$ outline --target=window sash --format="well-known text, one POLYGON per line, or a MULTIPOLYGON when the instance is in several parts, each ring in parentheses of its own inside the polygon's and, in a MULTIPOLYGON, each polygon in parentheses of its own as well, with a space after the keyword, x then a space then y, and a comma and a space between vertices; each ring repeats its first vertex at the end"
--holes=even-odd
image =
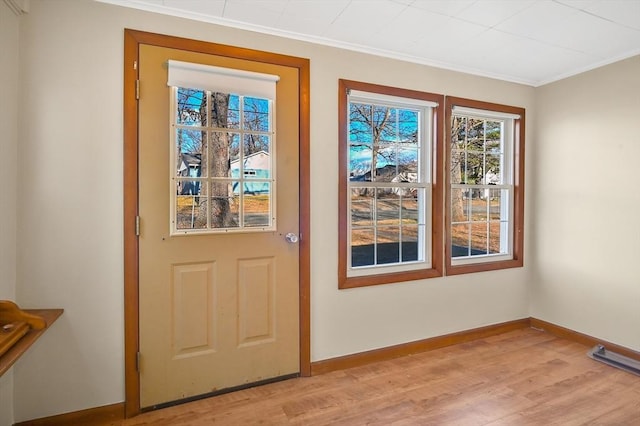
MULTIPOLYGON (((433 109, 438 103, 423 100, 406 98, 369 92, 351 90, 347 98, 347 113, 349 113, 352 104, 370 105, 372 107, 385 107, 418 112, 418 132, 416 144, 418 151, 418 170, 416 182, 355 181, 348 179, 347 186, 347 277, 355 277, 417 270, 431 267, 432 259, 431 247, 432 237, 432 214, 431 161, 433 118, 433 109), (377 230, 385 227, 378 225, 375 219, 370 227, 354 227, 352 220, 352 192, 353 188, 370 188, 376 191, 380 188, 418 188, 422 190, 418 202, 418 249, 418 260, 408 261, 402 259, 402 240, 398 241, 399 249, 398 262, 383 264, 377 264, 377 230), (353 247, 352 243, 353 231, 360 229, 374 229, 374 263, 370 265, 353 266, 353 247)), ((352 143, 347 136, 347 148, 349 153, 345 167, 349 167, 352 143)), ((348 115, 347 124, 347 133, 351 127, 351 119, 348 115)))
MULTIPOLYGON (((500 203, 500 218, 497 220, 491 218, 490 213, 485 220, 467 220, 451 221, 451 229, 456 225, 462 225, 467 224, 471 226, 484 224, 488 226, 492 224, 500 224, 500 253, 474 254, 452 257, 451 261, 452 265, 459 265, 479 263, 490 261, 512 260, 513 256, 514 204, 514 187, 511 185, 467 185, 457 184, 452 186, 452 189, 473 190, 498 190, 506 192, 507 203, 500 203)), ((450 242, 453 248, 453 241, 450 242)), ((488 238, 486 243, 489 244, 488 238)), ((453 232, 451 238, 453 238, 453 232)), ((473 249, 473 247, 468 248, 473 249)))
MULTIPOLYGON (((432 259, 430 250, 431 244, 431 228, 432 190, 431 185, 425 183, 419 184, 390 185, 386 183, 378 184, 373 183, 368 185, 350 185, 348 189, 357 188, 370 188, 375 190, 379 188, 418 188, 422 190, 417 200, 418 208, 418 217, 417 222, 414 226, 418 228, 418 247, 417 260, 402 261, 402 240, 398 241, 399 249, 398 262, 390 263, 377 263, 377 231, 388 226, 377 224, 377 208, 373 209, 372 225, 354 226, 352 222, 352 214, 351 191, 349 191, 347 211, 349 215, 348 221, 347 246, 347 277, 354 277, 365 276, 375 274, 409 271, 431 267, 432 259), (365 230, 371 228, 374 232, 374 265, 352 266, 352 238, 354 230, 365 230)), ((399 229, 411 227, 403 226, 401 220, 401 212, 399 212, 400 224, 399 229)))
MULTIPOLYGON (((501 253, 473 254, 462 256, 451 257, 451 266, 509 260, 513 259, 514 253, 514 215, 515 199, 514 195, 515 169, 515 159, 514 152, 516 140, 515 135, 515 120, 519 119, 521 115, 496 111, 464 107, 454 106, 452 116, 470 119, 478 119, 488 121, 498 121, 503 123, 501 136, 502 158, 500 166, 501 184, 474 184, 450 183, 450 198, 453 189, 472 190, 494 190, 498 189, 507 191, 507 203, 501 206, 501 222, 506 222, 507 226, 500 226, 500 237, 501 253), (506 250, 502 250, 502 245, 506 245, 506 250)), ((467 222, 454 222, 452 219, 449 231, 453 239, 453 225, 467 222)), ((472 221, 468 223, 491 223, 487 218, 487 221, 472 221)), ((451 158, 449 161, 447 173, 451 173, 451 158)), ((453 240, 448 242, 453 248, 453 240)))

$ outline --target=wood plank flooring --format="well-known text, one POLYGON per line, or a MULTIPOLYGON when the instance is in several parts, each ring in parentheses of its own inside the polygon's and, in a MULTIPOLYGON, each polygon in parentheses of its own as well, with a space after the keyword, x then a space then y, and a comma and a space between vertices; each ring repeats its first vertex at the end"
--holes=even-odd
POLYGON ((531 329, 522 329, 495 336, 428 352, 312 377, 284 381, 151 412, 117 423, 124 426, 153 425, 365 425, 564 425, 640 425, 640 377, 595 361, 587 357, 588 347, 531 329))

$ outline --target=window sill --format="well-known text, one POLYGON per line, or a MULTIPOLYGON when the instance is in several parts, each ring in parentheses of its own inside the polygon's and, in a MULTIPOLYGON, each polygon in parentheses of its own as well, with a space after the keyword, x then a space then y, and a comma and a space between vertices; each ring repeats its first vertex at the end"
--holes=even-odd
POLYGON ((447 276, 488 271, 498 270, 522 267, 523 263, 522 259, 511 259, 509 260, 495 261, 480 263, 473 263, 454 265, 448 264, 445 268, 447 276))
POLYGON ((416 280, 440 277, 443 275, 439 269, 421 269, 410 271, 393 273, 370 275, 347 277, 343 276, 339 278, 339 289, 345 289, 354 288, 377 285, 389 284, 416 280))

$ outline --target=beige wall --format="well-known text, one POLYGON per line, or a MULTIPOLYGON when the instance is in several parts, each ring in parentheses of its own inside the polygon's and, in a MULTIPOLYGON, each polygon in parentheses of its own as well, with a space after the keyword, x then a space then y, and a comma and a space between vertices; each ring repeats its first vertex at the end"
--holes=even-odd
POLYGON ((1 98, 0 107, 0 197, 2 203, 0 210, 0 299, 15 299, 16 265, 16 212, 17 188, 16 184, 18 160, 17 152, 18 140, 18 84, 19 80, 18 71, 19 18, 8 7, 4 2, 0 2, 0 94, 1 98))
MULTIPOLYGON (((337 82, 340 77, 522 106, 527 108, 529 122, 533 124, 534 88, 237 30, 86 1, 62 0, 53 2, 35 0, 20 26, 21 71, 19 168, 26 190, 20 193, 18 208, 18 301, 25 306, 65 308, 65 314, 15 368, 15 418, 20 421, 119 402, 124 399, 123 382, 122 119, 122 84, 123 28, 131 28, 311 58, 311 104, 312 352, 314 361, 529 316, 527 287, 531 266, 528 261, 523 268, 352 290, 337 291, 337 82)), ((534 137, 530 126, 527 137, 534 137)))
POLYGON ((632 58, 536 89, 537 117, 535 129, 536 154, 531 163, 529 189, 534 192, 532 200, 534 221, 529 261, 533 258, 536 266, 531 288, 531 315, 591 335, 640 351, 640 223, 637 218, 640 207, 640 166, 640 130, 640 55, 632 58))
MULTIPOLYGON (((19 19, 8 7, 4 2, 0 2, 0 163, 0 300, 15 300, 16 270, 16 216, 17 188, 16 184, 18 160, 17 154, 18 130, 18 56, 18 43, 19 19)), ((14 419, 13 376, 13 369, 11 369, 0 378, 0 425, 11 425, 14 419)))

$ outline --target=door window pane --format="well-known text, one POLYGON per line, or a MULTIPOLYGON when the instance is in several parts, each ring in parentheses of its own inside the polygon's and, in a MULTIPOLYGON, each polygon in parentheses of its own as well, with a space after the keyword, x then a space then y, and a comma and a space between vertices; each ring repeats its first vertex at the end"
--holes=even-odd
POLYGON ((199 229, 207 229, 207 220, 206 213, 208 208, 207 187, 202 181, 188 180, 179 180, 176 184, 175 224, 175 228, 180 230, 199 229))
POLYGON ((198 89, 181 88, 177 88, 177 107, 175 117, 176 123, 180 125, 201 127, 206 120, 206 112, 207 108, 206 103, 206 92, 198 89))
POLYGON ((269 183, 265 182, 245 182, 244 185, 245 190, 243 199, 244 201, 244 227, 265 227, 270 225, 271 219, 270 214, 271 210, 269 193, 270 193, 269 183))

